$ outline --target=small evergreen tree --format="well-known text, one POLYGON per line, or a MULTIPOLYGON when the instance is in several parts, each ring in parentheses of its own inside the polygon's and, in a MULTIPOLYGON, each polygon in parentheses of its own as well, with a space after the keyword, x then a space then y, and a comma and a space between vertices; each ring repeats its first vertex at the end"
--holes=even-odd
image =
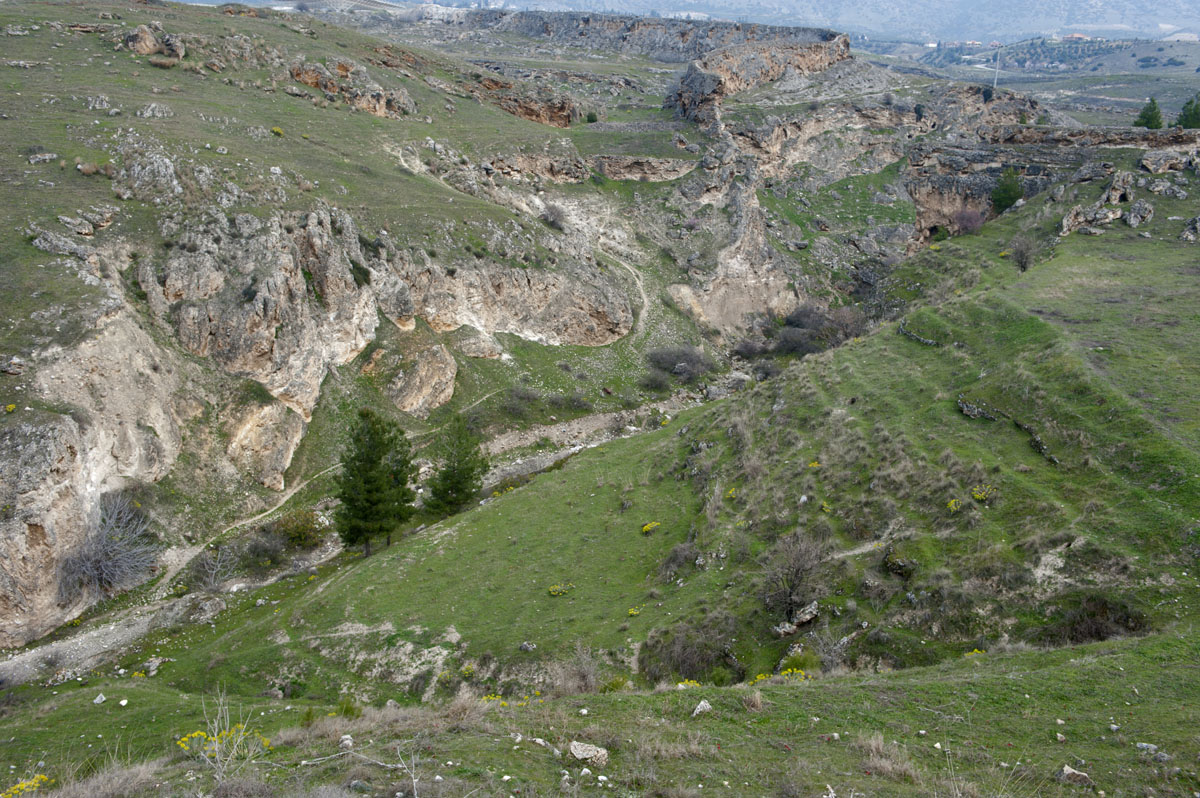
POLYGON ((1163 120, 1161 112, 1155 98, 1152 97, 1146 105, 1141 110, 1138 116, 1134 121, 1133 126, 1151 129, 1161 129, 1163 126, 1163 120))
POLYGON ((479 440, 469 429, 464 417, 458 416, 446 428, 441 449, 443 464, 427 484, 430 493, 425 500, 425 507, 435 513, 449 515, 461 510, 474 498, 482 484, 482 479, 487 469, 487 462, 479 447, 479 440))
POLYGON ((1175 124, 1184 128, 1200 128, 1200 92, 1197 95, 1185 103, 1179 116, 1175 124))
POLYGON ((363 544, 365 556, 369 556, 371 538, 384 533, 390 546, 392 532, 413 514, 415 493, 408 483, 414 475, 409 442, 397 424, 364 407, 360 412, 343 458, 343 470, 338 480, 340 505, 335 514, 340 537, 347 546, 363 544))
POLYGON ((1010 168, 1003 172, 1000 180, 991 195, 992 204, 996 214, 1001 214, 1023 197, 1023 189, 1020 178, 1014 169, 1010 168))

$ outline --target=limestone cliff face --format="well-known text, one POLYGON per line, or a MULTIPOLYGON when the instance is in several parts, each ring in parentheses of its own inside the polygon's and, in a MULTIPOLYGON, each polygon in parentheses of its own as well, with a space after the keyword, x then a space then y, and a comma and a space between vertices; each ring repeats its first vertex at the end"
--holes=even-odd
POLYGON ((806 43, 784 43, 776 42, 737 45, 713 51, 690 63, 680 82, 678 90, 667 99, 667 106, 675 108, 680 115, 703 123, 717 118, 720 101, 725 97, 780 79, 789 71, 803 74, 823 71, 838 62, 850 58, 849 39, 844 35, 828 33, 818 40, 806 43))
POLYGON ((488 262, 480 265, 441 265, 422 255, 418 260, 385 239, 367 239, 346 212, 323 205, 306 214, 279 213, 264 221, 245 213, 230 219, 220 212, 211 213, 204 224, 185 229, 168 257, 160 283, 146 268, 140 276, 143 288, 189 352, 214 359, 226 372, 258 381, 273 395, 308 421, 327 369, 351 361, 374 337, 379 312, 402 329, 411 329, 415 316, 423 317, 437 332, 468 325, 487 333, 506 332, 542 342, 598 345, 609 343, 630 331, 633 316, 627 296, 582 263, 569 263, 558 269, 520 269, 488 262))
POLYGON ((629 298, 612 280, 582 264, 566 264, 561 270, 496 268, 488 267, 447 269, 425 260, 400 265, 400 274, 411 290, 415 312, 437 331, 450 331, 466 325, 488 333, 505 332, 548 344, 605 345, 629 333, 633 323, 633 313, 629 298))
POLYGON ((391 271, 381 254, 365 252, 352 219, 342 210, 320 205, 310 213, 276 214, 263 221, 247 213, 230 219, 220 212, 210 213, 204 223, 184 229, 167 259, 161 283, 145 270, 139 276, 143 289, 175 329, 182 346, 195 355, 212 357, 227 373, 256 380, 308 421, 327 368, 350 361, 373 339, 379 311, 398 322, 411 317, 412 309, 406 285, 391 271))
POLYGON ((65 605, 57 601, 57 570, 60 559, 83 541, 101 495, 131 481, 148 482, 163 478, 173 465, 181 449, 181 425, 194 410, 180 390, 186 366, 155 343, 124 308, 99 320, 93 336, 75 348, 44 353, 35 379, 38 392, 55 403, 74 406, 72 414, 35 413, 29 422, 7 427, 0 435, 0 467, 7 476, 0 483, 0 626, 0 646, 19 645, 44 634, 75 615, 100 596, 80 596, 65 605))
MULTIPOLYGON (((629 332, 634 318, 630 303, 613 278, 581 258, 566 258, 554 268, 518 268, 501 263, 441 264, 399 248, 385 235, 367 237, 346 211, 320 203, 307 212, 278 211, 263 218, 210 207, 197 219, 167 214, 159 220, 163 235, 171 242, 165 255, 134 257, 130 243, 98 248, 85 236, 42 231, 35 240, 42 249, 73 260, 88 283, 107 287, 108 296, 89 336, 74 347, 35 354, 34 387, 44 400, 70 408, 70 412, 21 411, 24 423, 6 426, 0 436, 0 484, 0 647, 34 640, 77 614, 100 596, 81 596, 60 605, 57 593, 57 563, 84 540, 102 495, 133 484, 155 482, 170 474, 185 447, 202 447, 222 482, 255 481, 279 491, 319 395, 327 371, 356 357, 375 337, 380 317, 408 331, 420 315, 436 330, 447 331, 469 323, 485 340, 502 331, 550 343, 604 345, 629 332), (184 428, 216 402, 223 408, 220 435, 185 443, 184 428), (231 403, 203 385, 234 385, 229 376, 256 381, 272 396, 231 403), (153 320, 139 314, 121 290, 133 281, 141 288, 153 320), (178 347, 160 336, 168 331, 176 336, 178 347)), ((441 345, 417 353, 387 390, 400 409, 422 417, 453 395, 455 358, 441 345)))

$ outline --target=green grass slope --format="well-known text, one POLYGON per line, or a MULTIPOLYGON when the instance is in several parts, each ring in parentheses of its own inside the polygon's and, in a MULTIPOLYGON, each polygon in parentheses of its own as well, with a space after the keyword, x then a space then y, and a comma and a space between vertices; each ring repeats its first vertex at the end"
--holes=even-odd
MULTIPOLYGON (((1064 207, 1038 200, 971 235, 940 244, 905 263, 882 289, 913 307, 904 317, 838 349, 804 359, 746 394, 657 421, 659 430, 589 450, 466 513, 412 533, 368 560, 349 553, 323 569, 232 596, 210 625, 167 627, 121 659, 127 674, 97 673, 81 683, 22 688, 10 694, 8 761, 26 769, 38 760, 79 761, 93 734, 118 735, 141 757, 162 753, 198 723, 201 702, 223 688, 269 732, 320 719, 282 737, 266 780, 333 781, 347 778, 343 763, 308 771, 297 762, 332 751, 341 732, 404 741, 420 735, 425 778, 445 772, 447 794, 509 794, 514 778, 526 795, 552 789, 566 763, 513 737, 595 741, 614 752, 605 775, 627 794, 688 794, 729 782, 730 794, 820 795, 825 786, 880 795, 1074 794, 1052 776, 1063 763, 1087 771, 1106 794, 1190 795, 1196 788, 1196 575, 1200 514, 1196 342, 1200 333, 1194 247, 1176 239, 1195 202, 1156 199, 1156 220, 1138 232, 1116 223, 1102 237, 1049 237, 1064 207), (820 616, 793 638, 778 639, 769 629, 786 617, 762 590, 793 533, 820 548, 794 587, 794 599, 819 601, 820 616), (496 698, 435 709, 372 710, 357 720, 350 704, 449 698, 463 690, 496 698), (1031 270, 1018 272, 1006 251, 1017 234, 1035 237, 1044 247, 1031 270), (115 727, 113 704, 91 705, 96 691, 131 697, 128 718, 115 727), (686 677, 702 686, 663 694, 628 691, 686 677), (155 678, 130 677, 150 655, 170 657, 155 678), (780 666, 798 665, 820 678, 769 677, 780 666), (552 698, 584 682, 610 694, 552 698), (715 711, 693 720, 689 713, 703 696, 715 711), (1172 758, 1155 758, 1136 742, 1151 742, 1172 758), (287 693, 287 701, 259 697, 272 688, 287 693), (63 739, 67 725, 85 736, 63 739)), ((386 790, 394 777, 365 765, 360 774, 386 790)), ((1089 202, 1100 188, 1082 186, 1067 200, 1089 202)), ((393 743, 374 743, 375 760, 388 762, 393 743)))

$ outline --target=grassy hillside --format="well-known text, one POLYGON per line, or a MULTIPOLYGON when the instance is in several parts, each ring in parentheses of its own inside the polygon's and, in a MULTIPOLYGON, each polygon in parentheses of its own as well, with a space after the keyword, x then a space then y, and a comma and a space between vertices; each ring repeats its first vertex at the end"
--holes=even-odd
POLYGON ((122 658, 126 674, 94 673, 86 682, 16 690, 2 724, 14 731, 8 762, 75 761, 116 733, 136 758, 164 754, 223 687, 266 733, 307 722, 307 730, 286 732, 259 778, 283 784, 366 779, 378 790, 398 780, 372 765, 336 761, 308 770, 298 761, 332 752, 342 731, 374 740, 363 751, 380 761, 417 750, 426 779, 443 774, 445 795, 512 793, 511 775, 528 795, 553 788, 565 763, 511 734, 541 737, 560 747, 577 737, 610 748, 612 765, 596 769, 628 794, 686 794, 730 782, 730 794, 820 795, 825 786, 885 795, 1073 794, 1052 776, 1063 763, 1085 770, 1110 795, 1151 786, 1161 795, 1186 795, 1195 789, 1196 607, 1200 455, 1196 445, 1198 300, 1193 247, 1176 239, 1195 202, 1155 199, 1156 219, 1138 232, 1117 223, 1101 237, 1047 235, 1067 203, 1092 201, 1100 189, 1083 186, 1057 206, 1035 201, 970 235, 937 245, 897 269, 883 290, 912 305, 904 321, 803 361, 740 397, 654 421, 659 431, 592 449, 460 516, 412 533, 367 561, 348 553, 323 569, 232 597, 210 625, 168 627, 122 658), (819 601, 820 617, 794 638, 779 640, 769 629, 787 616, 763 594, 791 539, 821 553, 800 578, 794 599, 819 601), (497 696, 429 709, 356 710, 352 704, 446 700, 462 691, 497 696), (1019 233, 1043 246, 1033 268, 1020 273, 1007 251, 1019 233), (702 686, 659 694, 628 691, 688 677, 702 686), (154 678, 130 677, 151 654, 171 658, 154 678), (129 709, 90 703, 96 692, 129 698, 129 709), (1158 761, 1136 742, 1152 742, 1173 758, 1158 761), (715 710, 695 720, 688 716, 702 696, 715 710), (769 675, 799 666, 818 679, 769 675), (611 693, 553 698, 584 687, 611 693), (258 697, 273 688, 287 700, 258 697), (63 739, 66 725, 85 736, 63 739))

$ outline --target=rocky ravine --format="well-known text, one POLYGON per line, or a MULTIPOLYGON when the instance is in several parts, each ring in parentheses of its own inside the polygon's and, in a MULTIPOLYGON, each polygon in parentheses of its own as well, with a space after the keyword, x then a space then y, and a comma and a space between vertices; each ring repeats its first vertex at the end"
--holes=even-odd
MULTIPOLYGON (((83 540, 102 494, 132 483, 156 482, 168 474, 185 446, 183 428, 213 400, 202 363, 207 359, 229 377, 257 380, 277 401, 230 408, 222 469, 279 490, 329 369, 355 358, 375 337, 379 317, 409 331, 419 315, 435 329, 450 330, 469 323, 486 337, 500 330, 551 343, 604 344, 629 332, 634 319, 629 299, 601 273, 574 263, 555 270, 519 269, 488 263, 457 270, 400 250, 387 237, 367 238, 344 210, 319 203, 309 212, 278 212, 263 218, 211 208, 196 222, 165 214, 161 226, 172 247, 157 259, 128 241, 93 242, 92 237, 47 232, 38 239, 42 247, 80 263, 83 274, 110 287, 108 309, 96 322, 94 333, 74 349, 42 352, 35 356, 36 389, 46 399, 75 408, 70 414, 38 413, 25 423, 7 428, 0 443, 0 469, 17 476, 0 484, 0 588, 0 646, 11 646, 34 639, 81 612, 96 596, 58 602, 57 563, 83 540), (136 281, 156 323, 173 334, 177 348, 149 329, 121 290, 136 281)), ((420 384, 399 385, 393 395, 401 409, 422 414, 451 397, 454 357, 435 351, 414 372, 420 384)))

